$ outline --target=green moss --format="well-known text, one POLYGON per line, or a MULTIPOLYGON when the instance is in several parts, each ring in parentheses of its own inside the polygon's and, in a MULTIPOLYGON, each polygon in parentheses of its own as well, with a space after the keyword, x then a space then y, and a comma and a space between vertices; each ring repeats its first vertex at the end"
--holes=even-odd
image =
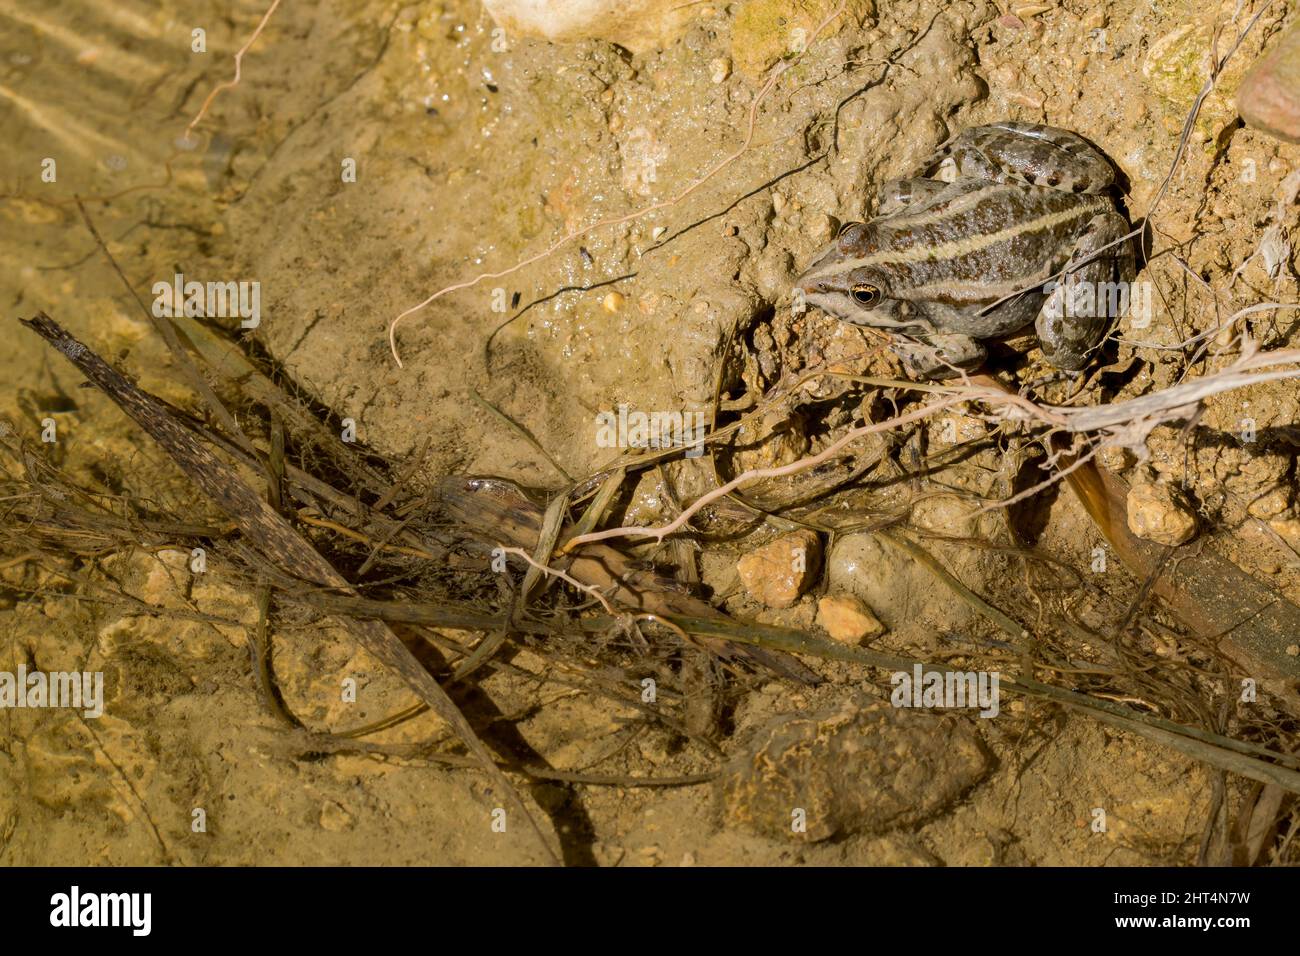
MULTIPOLYGON (((1218 10, 1212 7, 1185 13, 1185 22, 1163 34, 1152 45, 1143 65, 1143 74, 1149 91, 1154 94, 1158 106, 1167 114, 1177 118, 1186 115, 1210 76, 1211 56, 1218 10)), ((1234 98, 1244 73, 1259 52, 1258 38, 1254 36, 1234 55, 1203 104, 1195 128, 1202 142, 1213 144, 1222 128, 1234 120, 1236 113, 1234 98)), ((1221 34, 1219 42, 1220 55, 1229 48, 1229 41, 1221 34)), ((1177 3, 1179 9, 1186 10, 1186 3, 1177 3)))

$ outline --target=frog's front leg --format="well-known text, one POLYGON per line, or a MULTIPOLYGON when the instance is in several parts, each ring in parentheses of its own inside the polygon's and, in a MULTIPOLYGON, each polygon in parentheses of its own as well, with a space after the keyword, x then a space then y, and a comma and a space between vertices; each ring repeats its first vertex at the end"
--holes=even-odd
POLYGON ((1077 241, 1061 276, 1047 287, 1049 291, 1036 320, 1035 327, 1046 360, 1056 368, 1073 372, 1083 369, 1092 353, 1104 339, 1112 323, 1127 309, 1134 271, 1133 253, 1127 237, 1129 225, 1118 213, 1108 212, 1095 216, 1077 241))
POLYGON ((987 356, 986 350, 975 338, 958 333, 930 333, 913 336, 909 335, 895 335, 890 347, 899 357, 908 373, 915 379, 930 380, 951 378, 978 368, 987 356))

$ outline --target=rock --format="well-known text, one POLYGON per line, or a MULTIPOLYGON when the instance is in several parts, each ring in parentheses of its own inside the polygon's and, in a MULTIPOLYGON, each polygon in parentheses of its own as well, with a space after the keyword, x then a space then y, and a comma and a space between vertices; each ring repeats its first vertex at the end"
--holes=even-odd
MULTIPOLYGON (((827 561, 828 592, 850 594, 860 599, 888 630, 899 633, 920 629, 929 632, 963 629, 973 613, 965 602, 936 600, 936 581, 934 575, 899 549, 871 533, 856 533, 837 537, 827 561)), ((967 573, 966 567, 953 573, 967 573)))
POLYGON ((885 631, 885 627, 865 604, 852 594, 827 595, 819 600, 817 621, 834 640, 856 645, 866 638, 878 636, 885 631))
POLYGON ((872 834, 917 824, 942 812, 986 774, 992 762, 978 735, 966 721, 893 708, 887 703, 856 694, 836 707, 810 715, 785 715, 768 722, 753 737, 751 746, 728 761, 717 784, 724 825, 740 827, 775 839, 815 842, 850 833, 872 834))
POLYGON ((1291 495, 1289 487, 1278 485, 1266 491, 1249 503, 1247 510, 1252 517, 1263 519, 1278 518, 1289 508, 1291 495))
POLYGON ((1300 25, 1293 25, 1272 48, 1249 69, 1240 86, 1237 98, 1237 108, 1246 123, 1275 137, 1293 143, 1300 142, 1300 25))
POLYGON ((820 539, 813 531, 802 530, 777 539, 745 555, 737 564, 737 571, 742 584, 751 597, 770 608, 789 608, 795 603, 811 581, 820 563, 821 550, 820 539))
POLYGON ((869 606, 878 611, 898 590, 896 583, 905 579, 910 562, 895 549, 886 545, 873 534, 857 533, 837 537, 828 561, 828 580, 833 591, 849 591, 859 597, 869 606))
POLYGON ((1160 544, 1174 546, 1184 544, 1195 535, 1197 524, 1196 516, 1179 498, 1168 483, 1153 483, 1142 481, 1132 485, 1127 496, 1127 520, 1130 531, 1139 537, 1160 544))

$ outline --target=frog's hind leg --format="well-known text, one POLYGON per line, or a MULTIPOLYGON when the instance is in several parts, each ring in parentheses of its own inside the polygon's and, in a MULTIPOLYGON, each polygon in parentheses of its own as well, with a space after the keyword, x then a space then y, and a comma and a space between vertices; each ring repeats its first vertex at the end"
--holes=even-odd
POLYGON ((1047 284, 1048 292, 1034 324, 1046 360, 1056 368, 1076 373, 1085 367, 1092 353, 1105 338, 1113 321, 1121 316, 1129 305, 1134 269, 1133 250, 1127 238, 1129 225, 1117 212, 1106 212, 1093 217, 1076 243, 1062 274, 1056 282, 1047 284))
POLYGON ((1009 121, 964 130, 938 150, 923 169, 949 166, 949 175, 999 182, 1016 182, 1078 193, 1099 193, 1115 183, 1115 170, 1103 153, 1082 137, 1072 132, 1049 126, 1009 121))

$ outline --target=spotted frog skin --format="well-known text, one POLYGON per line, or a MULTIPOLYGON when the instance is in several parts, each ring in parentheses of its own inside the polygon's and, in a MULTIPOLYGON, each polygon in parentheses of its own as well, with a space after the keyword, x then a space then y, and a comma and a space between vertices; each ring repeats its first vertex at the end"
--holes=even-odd
POLYGON ((910 178, 885 182, 875 220, 849 223, 796 281, 806 302, 843 321, 893 332, 893 347, 913 376, 940 379, 981 365, 986 353, 980 341, 1009 335, 1033 322, 1047 362, 1070 373, 1084 368, 1116 317, 1117 283, 1130 283, 1134 275, 1133 248, 1123 238, 1131 228, 1109 194, 1115 172, 1104 155, 1079 135, 1049 126, 1005 122, 967 129, 946 144, 910 178), (1093 295, 1084 300, 1074 291, 1082 283, 1092 283, 1093 295), (943 179, 927 178, 936 169, 943 179))

